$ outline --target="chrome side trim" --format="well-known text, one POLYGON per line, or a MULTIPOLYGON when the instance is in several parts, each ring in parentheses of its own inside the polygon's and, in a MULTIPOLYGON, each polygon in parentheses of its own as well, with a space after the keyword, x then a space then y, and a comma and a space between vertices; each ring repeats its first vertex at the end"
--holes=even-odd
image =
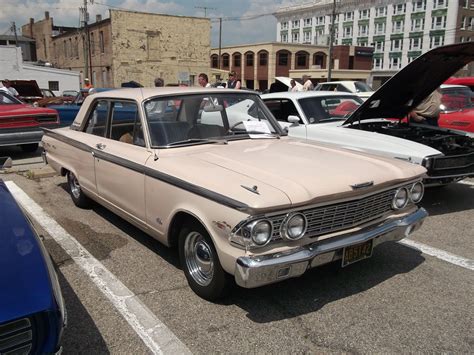
POLYGON ((94 149, 85 144, 64 136, 53 131, 45 129, 45 134, 50 136, 63 142, 71 145, 81 150, 92 153, 96 158, 101 159, 137 172, 180 188, 226 206, 240 211, 247 212, 251 211, 250 207, 246 204, 210 190, 203 188, 167 174, 157 171, 153 169, 120 157, 112 155, 97 149, 94 149))
POLYGON ((421 208, 406 216, 377 225, 358 232, 324 240, 300 247, 295 248, 288 251, 264 255, 244 256, 237 259, 234 273, 236 282, 240 287, 253 288, 276 282, 284 279, 301 276, 308 268, 321 265, 341 258, 343 248, 365 242, 372 239, 374 247, 384 242, 401 240, 419 228, 428 214, 425 209, 421 208))

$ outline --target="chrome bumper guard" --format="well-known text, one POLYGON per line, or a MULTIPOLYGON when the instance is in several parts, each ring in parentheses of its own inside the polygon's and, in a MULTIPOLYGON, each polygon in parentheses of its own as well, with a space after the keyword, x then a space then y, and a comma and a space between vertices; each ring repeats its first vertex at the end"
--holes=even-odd
POLYGON ((245 288, 253 288, 295 277, 301 276, 307 269, 322 265, 342 258, 343 248, 373 240, 373 247, 387 241, 399 241, 419 229, 428 214, 424 208, 419 208, 418 210, 401 218, 389 221, 383 224, 360 231, 356 233, 344 235, 317 242, 285 252, 257 256, 239 257, 236 262, 235 279, 238 285, 245 288))

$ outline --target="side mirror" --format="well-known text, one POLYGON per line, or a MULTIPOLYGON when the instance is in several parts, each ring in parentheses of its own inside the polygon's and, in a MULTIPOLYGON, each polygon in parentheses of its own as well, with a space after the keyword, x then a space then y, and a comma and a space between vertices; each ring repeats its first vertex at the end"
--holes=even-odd
POLYGON ((2 169, 11 168, 12 166, 12 159, 9 157, 0 157, 0 170, 2 169))
POLYGON ((287 119, 288 122, 292 124, 292 126, 299 125, 300 121, 300 118, 297 116, 293 115, 289 115, 287 119))

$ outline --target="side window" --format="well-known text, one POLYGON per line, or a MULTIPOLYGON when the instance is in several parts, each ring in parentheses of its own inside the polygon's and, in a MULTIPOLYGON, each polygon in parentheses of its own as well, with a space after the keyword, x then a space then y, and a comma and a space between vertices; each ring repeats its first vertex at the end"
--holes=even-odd
POLYGON ((137 145, 140 146, 145 146, 143 130, 138 111, 138 107, 135 102, 121 101, 115 101, 111 103, 111 117, 110 138, 124 143, 137 145))
POLYGON ((337 90, 334 91, 345 92, 351 92, 348 88, 341 84, 340 83, 337 87, 337 90))
POLYGON ((280 100, 266 100, 265 103, 276 119, 281 122, 288 122, 288 116, 293 115, 299 117, 301 123, 301 118, 295 106, 291 100, 282 99, 280 100))
POLYGON ((96 102, 92 111, 90 112, 87 123, 86 122, 85 132, 91 134, 98 136, 104 137, 106 130, 106 125, 108 109, 108 102, 105 100, 101 100, 96 102))

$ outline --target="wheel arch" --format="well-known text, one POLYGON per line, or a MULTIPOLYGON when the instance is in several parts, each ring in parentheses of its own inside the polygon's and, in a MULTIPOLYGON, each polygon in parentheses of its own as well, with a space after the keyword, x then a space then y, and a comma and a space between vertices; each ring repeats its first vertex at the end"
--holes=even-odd
POLYGON ((212 235, 206 225, 201 219, 191 212, 186 210, 181 210, 176 212, 171 221, 168 229, 167 238, 168 245, 171 247, 176 247, 178 244, 179 234, 182 227, 184 225, 187 223, 193 223, 191 222, 199 223, 206 231, 209 236, 213 241, 212 235))

